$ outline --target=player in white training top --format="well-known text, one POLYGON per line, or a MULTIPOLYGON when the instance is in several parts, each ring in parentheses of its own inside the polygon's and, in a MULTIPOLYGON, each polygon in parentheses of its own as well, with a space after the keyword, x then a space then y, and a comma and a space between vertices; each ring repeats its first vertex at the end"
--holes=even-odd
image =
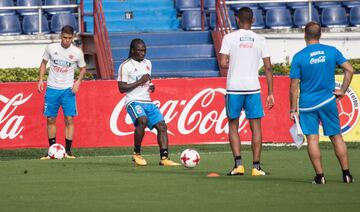
MULTIPOLYGON (((44 90, 44 77, 46 70, 47 63, 49 62, 50 66, 45 97, 44 110, 44 114, 47 118, 47 130, 49 145, 56 143, 56 119, 60 105, 63 109, 65 120, 65 140, 66 158, 75 158, 71 151, 71 148, 74 131, 73 117, 77 115, 76 100, 75 94, 78 92, 81 81, 86 71, 86 65, 82 51, 77 47, 72 44, 74 36, 74 31, 72 27, 67 25, 62 28, 60 38, 61 36, 61 43, 56 43, 50 44, 46 47, 40 67, 39 81, 38 86, 38 91, 41 92, 44 90), (74 77, 75 69, 80 67, 80 73, 78 78, 74 83, 74 77)), ((50 159, 48 154, 40 159, 50 159)))
POLYGON ((238 130, 240 113, 244 108, 246 117, 249 121, 252 134, 253 166, 252 171, 252 176, 259 176, 269 174, 260 168, 260 160, 262 144, 261 119, 264 115, 260 93, 260 85, 258 77, 259 63, 261 59, 263 60, 268 87, 268 95, 266 99, 266 106, 269 110, 274 106, 273 87, 273 81, 269 50, 267 48, 265 38, 251 31, 251 27, 253 20, 253 12, 249 7, 244 7, 239 10, 236 18, 240 29, 224 36, 220 53, 220 66, 224 69, 228 69, 227 79, 226 106, 229 128, 229 139, 235 162, 234 168, 227 175, 244 175, 244 167, 242 163, 241 152, 241 143, 238 130))
POLYGON ((160 150, 160 165, 165 166, 177 166, 181 164, 176 163, 169 159, 168 154, 168 141, 167 126, 159 109, 150 99, 150 92, 154 92, 156 86, 151 83, 151 79, 150 77, 152 68, 150 60, 145 59, 146 51, 146 47, 144 41, 140 39, 133 39, 130 45, 129 58, 120 65, 118 72, 118 88, 121 93, 126 93, 126 108, 135 126, 134 147, 134 152, 132 159, 136 165, 143 166, 147 165, 146 160, 141 155, 141 145, 145 132, 145 128, 148 127, 151 129, 155 128, 158 134, 157 137, 160 150))

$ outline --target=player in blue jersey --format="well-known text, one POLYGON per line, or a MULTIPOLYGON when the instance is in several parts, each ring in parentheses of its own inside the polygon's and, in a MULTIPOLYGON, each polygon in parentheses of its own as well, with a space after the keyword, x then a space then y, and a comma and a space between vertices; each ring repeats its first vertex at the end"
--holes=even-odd
POLYGON ((343 173, 343 182, 348 183, 354 182, 349 170, 347 147, 344 141, 341 133, 340 124, 336 102, 344 96, 351 82, 353 74, 353 67, 336 48, 331 46, 320 44, 319 40, 321 36, 321 25, 315 22, 309 22, 305 28, 305 40, 307 46, 296 54, 292 61, 290 75, 291 80, 290 91, 290 117, 293 121, 294 116, 299 116, 301 126, 307 140, 309 157, 316 173, 313 183, 318 184, 325 184, 326 182, 321 162, 321 155, 319 145, 319 125, 321 121, 325 137, 328 135, 333 145, 343 173), (339 90, 335 90, 335 70, 337 65, 341 67, 344 72, 343 84, 339 90), (300 85, 300 94, 297 93, 300 85))

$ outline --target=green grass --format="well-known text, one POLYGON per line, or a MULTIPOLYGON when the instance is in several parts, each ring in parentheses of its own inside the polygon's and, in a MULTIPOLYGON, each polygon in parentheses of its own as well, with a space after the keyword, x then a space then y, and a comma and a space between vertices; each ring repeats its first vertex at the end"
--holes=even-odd
MULTIPOLYGON (((144 156, 148 161, 149 165, 145 167, 136 167, 131 163, 129 154, 131 148, 77 149, 76 153, 82 156, 74 160, 61 160, 41 161, 37 159, 44 150, 40 149, 16 150, 0 150, 0 211, 152 211, 291 211, 357 211, 360 206, 359 196, 360 192, 360 186, 358 182, 346 185, 342 183, 341 172, 331 146, 327 144, 321 144, 327 185, 314 185, 310 183, 314 174, 305 148, 298 150, 293 147, 263 147, 262 167, 272 175, 261 177, 250 177, 251 153, 248 146, 244 146, 243 156, 246 172, 244 176, 229 177, 225 175, 233 165, 231 154, 228 145, 215 145, 193 146, 201 153, 201 162, 199 166, 193 169, 187 169, 183 167, 161 167, 157 165, 159 157, 157 148, 153 147, 144 148, 144 156), (206 177, 209 172, 218 172, 221 177, 211 178, 206 177)), ((349 150, 351 170, 355 178, 360 176, 360 151, 359 144, 349 144, 349 150)), ((172 147, 172 158, 177 160, 180 152, 184 147, 172 147)))

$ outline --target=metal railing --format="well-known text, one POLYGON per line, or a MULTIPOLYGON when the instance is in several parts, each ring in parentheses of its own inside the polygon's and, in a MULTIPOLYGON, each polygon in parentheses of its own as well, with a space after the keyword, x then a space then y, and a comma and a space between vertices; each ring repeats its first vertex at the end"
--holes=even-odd
MULTIPOLYGON (((52 9, 71 8, 77 8, 78 14, 78 22, 79 32, 83 32, 82 22, 81 17, 81 9, 79 5, 73 4, 75 5, 61 5, 43 6, 18 6, 4 7, 0 7, 0 11, 3 10, 32 10, 37 9, 39 29, 38 32, 38 34, 43 34, 42 29, 42 18, 43 10, 48 9, 52 9)), ((35 11, 34 14, 36 14, 35 11)))

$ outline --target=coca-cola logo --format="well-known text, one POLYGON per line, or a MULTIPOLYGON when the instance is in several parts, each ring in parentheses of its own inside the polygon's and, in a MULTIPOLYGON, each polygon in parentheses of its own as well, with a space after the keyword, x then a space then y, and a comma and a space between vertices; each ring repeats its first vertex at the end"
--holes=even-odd
MULTIPOLYGON (((184 135, 193 134, 191 133, 205 134, 211 131, 217 134, 228 133, 226 110, 224 107, 218 107, 217 104, 224 104, 224 95, 227 91, 222 88, 207 88, 195 93, 193 97, 189 100, 177 99, 170 99, 163 103, 158 100, 153 101, 160 109, 164 117, 166 123, 177 121, 176 127, 170 128, 168 125, 168 133, 171 135, 175 135, 178 133, 184 135)), ((115 135, 122 136, 130 135, 134 133, 132 127, 128 126, 133 124, 130 117, 125 110, 125 98, 124 96, 115 107, 111 115, 110 122, 110 129, 115 135)), ((243 130, 248 123, 245 118, 245 115, 242 111, 239 122, 239 131, 243 130)), ((156 134, 156 129, 151 132, 156 134)))
POLYGON ((310 60, 310 64, 324 63, 326 60, 326 56, 320 56, 317 58, 311 58, 310 60))
POLYGON ((24 93, 18 93, 10 99, 0 94, 0 102, 4 103, 4 107, 3 105, 0 112, 0 139, 13 139, 19 135, 22 131, 23 130, 23 126, 21 126, 24 116, 19 115, 15 114, 16 109, 21 105, 23 104, 31 98, 32 94, 31 94, 25 98, 23 94, 24 93))

